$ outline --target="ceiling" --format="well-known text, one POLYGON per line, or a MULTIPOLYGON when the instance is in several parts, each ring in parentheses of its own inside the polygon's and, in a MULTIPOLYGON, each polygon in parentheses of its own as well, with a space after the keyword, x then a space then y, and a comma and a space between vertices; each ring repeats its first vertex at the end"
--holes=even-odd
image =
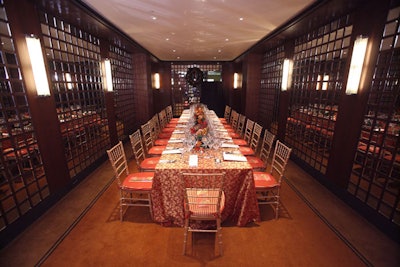
POLYGON ((167 61, 232 61, 252 46, 277 28, 285 23, 316 1, 312 0, 184 0, 83 0, 83 2, 118 28, 159 59, 167 61))

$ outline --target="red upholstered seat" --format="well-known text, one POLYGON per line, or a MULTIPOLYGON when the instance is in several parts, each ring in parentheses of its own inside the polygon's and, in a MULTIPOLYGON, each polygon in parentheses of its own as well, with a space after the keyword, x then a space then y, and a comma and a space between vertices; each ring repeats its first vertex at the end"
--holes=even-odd
POLYGON ((164 146, 168 145, 168 143, 169 139, 167 138, 163 138, 165 139, 157 139, 154 141, 154 145, 157 146, 164 146))
POLYGON ((148 152, 148 155, 152 156, 157 155, 161 155, 164 150, 165 150, 166 146, 154 146, 150 148, 148 152))
POLYGON ((121 189, 126 190, 132 190, 136 191, 139 190, 148 191, 152 189, 152 181, 154 176, 154 172, 139 172, 137 173, 132 173, 127 176, 123 181, 121 185, 121 189))
POLYGON ((158 138, 164 139, 168 139, 172 136, 172 132, 166 132, 168 133, 164 132, 161 132, 158 136, 158 138))
POLYGON ((172 133, 175 129, 176 128, 166 127, 162 129, 162 133, 172 133))
POLYGON ((141 162, 140 163, 140 168, 143 170, 154 170, 160 159, 160 157, 148 157, 150 158, 146 158, 141 162))
POLYGON ((239 149, 241 153, 245 156, 255 155, 255 151, 251 148, 246 146, 239 146, 239 149))
POLYGON ((234 144, 241 146, 248 146, 248 143, 243 139, 238 139, 234 138, 233 141, 234 144))
POLYGON ((254 169, 261 170, 259 171, 264 171, 266 169, 266 165, 265 164, 259 157, 253 156, 246 156, 247 161, 251 166, 254 169))
POLYGON ((16 154, 14 148, 8 148, 3 150, 3 153, 7 159, 16 159, 18 154, 19 157, 22 157, 28 155, 28 149, 24 148, 22 149, 18 149, 16 154))
POLYGON ((175 130, 176 126, 178 125, 176 124, 167 124, 164 129, 168 128, 169 129, 175 130))
POLYGON ((264 172, 254 172, 253 174, 255 185, 256 190, 259 189, 271 188, 274 187, 279 186, 279 184, 276 180, 270 173, 264 172))
POLYGON ((229 132, 229 136, 234 139, 236 139, 241 138, 240 134, 239 134, 235 132, 231 132, 227 131, 229 132))
POLYGON ((224 127, 228 133, 234 133, 235 131, 232 127, 228 127, 224 126, 224 127))

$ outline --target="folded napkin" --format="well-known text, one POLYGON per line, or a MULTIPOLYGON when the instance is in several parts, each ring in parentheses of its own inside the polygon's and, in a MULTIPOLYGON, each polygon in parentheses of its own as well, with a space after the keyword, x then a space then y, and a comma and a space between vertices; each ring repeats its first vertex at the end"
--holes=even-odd
POLYGON ((223 159, 227 161, 238 161, 245 162, 247 161, 246 157, 240 154, 236 154, 228 153, 224 152, 223 155, 223 159))
POLYGON ((185 132, 181 130, 175 130, 174 133, 177 134, 184 134, 185 132))
POLYGON ((167 149, 163 151, 162 154, 181 154, 182 152, 182 150, 180 149, 167 149))
POLYGON ((198 155, 190 155, 189 158, 189 166, 192 167, 197 167, 198 165, 198 155))
POLYGON ((173 138, 169 139, 168 143, 181 143, 184 141, 181 139, 171 139, 173 138))
POLYGON ((221 147, 224 148, 239 148, 239 145, 238 145, 231 143, 222 143, 221 147))

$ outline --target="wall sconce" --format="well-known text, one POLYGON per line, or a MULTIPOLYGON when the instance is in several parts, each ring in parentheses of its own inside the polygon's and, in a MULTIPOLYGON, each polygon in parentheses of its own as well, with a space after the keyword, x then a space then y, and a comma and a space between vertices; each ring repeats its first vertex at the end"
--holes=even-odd
POLYGON ((350 67, 348 77, 346 89, 346 94, 348 95, 357 94, 358 91, 362 73, 364 60, 365 59, 366 51, 368 40, 368 38, 360 36, 355 39, 352 55, 350 67))
POLYGON ((50 96, 50 91, 44 60, 41 46, 40 39, 32 35, 30 35, 25 37, 28 50, 29 57, 31 62, 32 70, 34 78, 37 94, 39 96, 50 96))
POLYGON ((153 87, 156 89, 160 89, 160 75, 159 73, 155 73, 153 76, 153 87))
POLYGON ((291 85, 292 78, 293 64, 293 60, 289 59, 284 59, 283 66, 282 78, 281 89, 282 91, 286 91, 291 85))
POLYGON ((238 73, 234 73, 234 75, 233 88, 236 89, 241 88, 242 78, 242 76, 238 73))
POLYGON ((113 90, 112 75, 111 68, 111 64, 109 59, 105 59, 103 62, 103 72, 105 77, 104 78, 104 85, 106 89, 108 92, 112 92, 113 90))

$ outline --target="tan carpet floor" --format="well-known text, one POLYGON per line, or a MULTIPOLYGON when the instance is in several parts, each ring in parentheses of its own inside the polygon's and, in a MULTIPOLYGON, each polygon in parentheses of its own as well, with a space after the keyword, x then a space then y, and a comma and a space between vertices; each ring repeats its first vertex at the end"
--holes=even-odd
POLYGON ((223 241, 224 255, 220 257, 214 257, 214 234, 198 234, 193 247, 193 256, 182 256, 183 228, 175 228, 165 227, 152 223, 148 209, 144 208, 129 208, 124 222, 119 222, 118 196, 115 186, 111 186, 93 207, 43 264, 43 266, 203 266, 336 266, 364 266, 363 262, 306 206, 288 186, 284 184, 282 194, 284 198, 280 220, 273 219, 273 212, 268 206, 262 209, 262 222, 252 224, 244 228, 234 226, 224 225, 223 232, 223 241))
POLYGON ((123 222, 119 222, 118 194, 109 163, 105 162, 63 199, 4 249, 0 251, 0 266, 235 266, 400 266, 399 246, 352 210, 294 164, 290 162, 286 174, 288 182, 283 182, 282 193, 282 207, 279 219, 275 221, 271 207, 261 206, 262 221, 243 227, 237 227, 228 222, 223 223, 223 256, 214 256, 214 235, 201 233, 194 236, 193 252, 189 247, 189 256, 182 256, 183 240, 183 228, 175 227, 164 227, 152 222, 148 208, 134 207, 128 209, 123 222))

